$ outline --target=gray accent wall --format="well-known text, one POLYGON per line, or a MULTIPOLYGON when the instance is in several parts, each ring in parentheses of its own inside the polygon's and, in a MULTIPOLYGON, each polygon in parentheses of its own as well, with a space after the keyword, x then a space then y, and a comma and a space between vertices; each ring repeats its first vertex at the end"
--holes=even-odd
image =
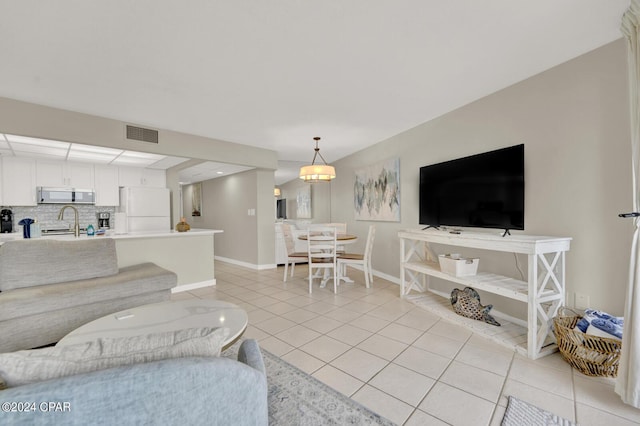
POLYGON ((191 227, 224 230, 223 234, 215 234, 216 256, 232 260, 250 267, 259 268, 275 267, 275 231, 273 215, 273 202, 274 174, 272 170, 256 169, 202 182, 202 217, 190 217, 193 185, 183 185, 182 190, 184 216, 191 227), (256 215, 249 215, 249 210, 254 210, 256 215))
MULTIPOLYGON (((632 205, 630 125, 629 121, 626 44, 619 40, 395 136, 334 163, 338 177, 331 184, 331 222, 347 222, 349 231, 364 236, 370 223, 378 225, 373 255, 373 269, 395 278, 399 276, 399 250, 398 229, 418 228, 418 204, 419 170, 422 166, 521 143, 525 144, 526 213, 524 234, 535 235, 568 236, 574 238, 566 260, 568 304, 572 305, 575 291, 589 295, 590 305, 622 316, 626 290, 631 238, 633 230, 632 221, 618 218, 617 213, 630 210, 632 205), (355 221, 353 210, 354 170, 393 157, 400 157, 401 193, 401 219, 400 223, 355 221)), ((462 251, 480 257, 480 270, 499 271, 518 278, 514 255, 462 251)), ((483 294, 483 303, 493 303, 514 316, 523 317, 522 305, 505 308, 505 300, 483 294)), ((526 256, 518 260, 526 275, 526 256)))

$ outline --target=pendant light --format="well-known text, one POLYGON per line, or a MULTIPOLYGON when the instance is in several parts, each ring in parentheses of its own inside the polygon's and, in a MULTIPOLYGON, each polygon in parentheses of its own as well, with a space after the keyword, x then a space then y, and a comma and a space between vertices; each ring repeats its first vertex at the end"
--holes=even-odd
POLYGON ((322 182, 328 182, 336 177, 335 170, 333 166, 328 165, 322 156, 319 152, 318 141, 322 138, 318 137, 314 137, 316 145, 314 150, 315 152, 311 165, 304 166, 300 168, 299 178, 309 183, 322 182), (318 155, 324 164, 315 164, 318 155))

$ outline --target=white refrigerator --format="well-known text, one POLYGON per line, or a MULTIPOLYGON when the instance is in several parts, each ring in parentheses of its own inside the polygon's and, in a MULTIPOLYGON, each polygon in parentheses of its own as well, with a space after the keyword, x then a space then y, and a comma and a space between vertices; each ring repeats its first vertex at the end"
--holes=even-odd
POLYGON ((127 218, 127 228, 128 232, 171 231, 170 216, 170 192, 168 188, 150 187, 122 187, 120 190, 120 206, 118 210, 126 214, 127 218))

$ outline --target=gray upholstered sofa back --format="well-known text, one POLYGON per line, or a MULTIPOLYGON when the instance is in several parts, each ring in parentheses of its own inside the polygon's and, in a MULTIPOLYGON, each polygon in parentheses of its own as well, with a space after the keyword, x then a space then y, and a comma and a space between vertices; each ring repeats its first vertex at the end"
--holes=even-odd
POLYGON ((11 388, 0 392, 0 404, 7 402, 50 401, 68 404, 57 411, 51 408, 26 412, 13 412, 0 414, 3 424, 28 425, 96 424, 203 425, 268 426, 268 389, 264 363, 257 342, 248 339, 241 345, 237 361, 226 358, 177 358, 102 370, 11 388))
POLYGON ((117 257, 114 239, 98 237, 94 239, 67 241, 63 241, 47 239, 31 239, 11 241, 6 242, 0 246, 0 291, 5 291, 13 289, 108 276, 118 274, 117 257))

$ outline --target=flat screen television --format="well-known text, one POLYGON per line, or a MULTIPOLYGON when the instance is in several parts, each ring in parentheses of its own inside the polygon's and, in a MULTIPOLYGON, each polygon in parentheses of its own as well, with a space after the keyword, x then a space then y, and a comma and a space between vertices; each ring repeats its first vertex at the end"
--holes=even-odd
POLYGON ((279 199, 277 200, 276 209, 276 218, 279 219, 286 219, 286 199, 279 199))
POLYGON ((419 203, 419 224, 431 227, 449 226, 491 228, 510 230, 524 230, 524 144, 510 147, 440 163, 425 166, 420 168, 419 203))

